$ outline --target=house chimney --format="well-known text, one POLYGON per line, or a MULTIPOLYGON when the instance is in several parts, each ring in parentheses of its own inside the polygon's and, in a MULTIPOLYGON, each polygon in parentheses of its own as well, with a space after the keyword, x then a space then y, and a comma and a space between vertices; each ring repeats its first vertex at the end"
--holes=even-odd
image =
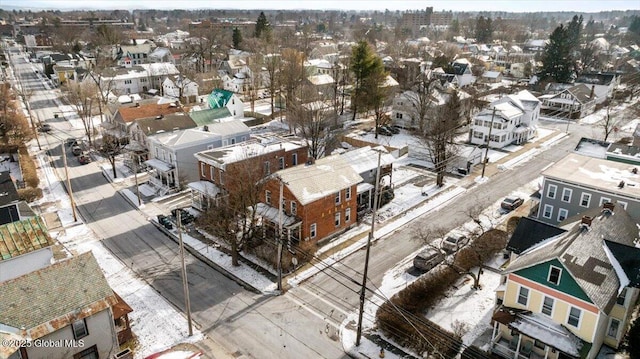
POLYGON ((610 211, 608 212, 613 213, 615 206, 616 205, 612 202, 605 202, 603 205, 603 211, 610 211))
POLYGON ((620 184, 619 182, 618 186, 620 189, 624 188, 625 184, 625 183, 624 181, 620 181, 620 184))
POLYGON ((592 85, 590 94, 589 98, 592 99, 594 96, 595 85, 592 85))
POLYGON ((161 114, 155 117, 157 118, 154 119, 158 120, 163 119, 163 115, 161 114))
POLYGON ((135 105, 135 107, 139 108, 140 106, 139 102, 136 102, 135 105))
POLYGON ((583 225, 589 227, 591 226, 593 218, 589 216, 583 216, 581 220, 581 225, 583 225))
POLYGON ((638 174, 638 170, 637 167, 635 167, 630 171, 634 174, 638 174))
POLYGON ((204 131, 208 132, 209 130, 208 125, 204 125, 203 130, 204 131))

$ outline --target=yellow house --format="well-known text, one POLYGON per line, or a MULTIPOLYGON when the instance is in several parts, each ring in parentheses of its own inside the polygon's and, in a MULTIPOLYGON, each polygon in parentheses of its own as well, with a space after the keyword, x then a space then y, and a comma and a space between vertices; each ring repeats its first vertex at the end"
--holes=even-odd
POLYGON ((640 249, 634 242, 638 236, 637 222, 630 217, 621 205, 606 202, 602 207, 583 213, 583 217, 567 226, 569 230, 544 239, 523 252, 506 269, 502 284, 496 292, 499 306, 493 316, 492 352, 504 358, 584 358, 591 359, 596 357, 603 344, 614 348, 618 347, 628 327, 630 316, 639 294, 640 278, 640 249))
POLYGON ((53 75, 54 81, 57 81, 57 85, 58 84, 62 85, 63 84, 69 79, 73 77, 75 69, 75 67, 72 67, 55 65, 54 64, 53 69, 54 74, 53 75))

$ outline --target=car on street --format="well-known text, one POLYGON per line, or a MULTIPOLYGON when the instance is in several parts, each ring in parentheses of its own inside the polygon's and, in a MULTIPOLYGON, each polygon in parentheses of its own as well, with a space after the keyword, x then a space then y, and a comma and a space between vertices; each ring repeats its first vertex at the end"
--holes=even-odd
POLYGON ((523 199, 519 197, 515 197, 509 196, 511 197, 506 197, 501 203, 501 208, 508 211, 511 211, 517 208, 523 204, 523 199))
POLYGON ((444 256, 441 252, 434 248, 430 247, 422 251, 414 258, 413 262, 414 268, 424 271, 428 271, 444 260, 444 256))
POLYGON ((38 129, 41 132, 50 132, 52 129, 51 125, 47 123, 44 123, 40 125, 38 129))
POLYGON ((87 164, 91 162, 91 160, 90 156, 86 155, 82 154, 84 155, 80 155, 78 158, 79 163, 83 165, 87 164))
POLYGON ((456 251, 467 244, 469 240, 466 235, 461 233, 455 232, 447 236, 446 236, 441 245, 442 249, 450 253, 456 251))

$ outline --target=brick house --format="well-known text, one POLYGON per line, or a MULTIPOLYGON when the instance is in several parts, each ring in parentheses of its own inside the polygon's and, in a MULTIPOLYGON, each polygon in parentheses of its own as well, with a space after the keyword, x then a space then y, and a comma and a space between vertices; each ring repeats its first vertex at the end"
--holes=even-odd
POLYGON ((261 196, 261 202, 258 206, 258 211, 268 227, 278 228, 280 222, 278 199, 282 189, 283 221, 283 236, 289 244, 297 244, 300 240, 318 242, 343 232, 356 223, 357 211, 357 185, 363 181, 362 177, 356 172, 342 156, 336 155, 318 159, 315 163, 302 165, 281 170, 265 184, 265 189, 261 196))
POLYGON ((222 147, 199 152, 194 155, 198 161, 200 181, 192 182, 188 185, 191 190, 193 207, 204 210, 210 207, 214 200, 228 191, 226 181, 234 177, 236 173, 241 173, 246 166, 262 166, 263 175, 267 176, 279 170, 292 167, 307 162, 308 158, 308 146, 300 138, 293 136, 254 136, 249 140, 239 144, 222 147))

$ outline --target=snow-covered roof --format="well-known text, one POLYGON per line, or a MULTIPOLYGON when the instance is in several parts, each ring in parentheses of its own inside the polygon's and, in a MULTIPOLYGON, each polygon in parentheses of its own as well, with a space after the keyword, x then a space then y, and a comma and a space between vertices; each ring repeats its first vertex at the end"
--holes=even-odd
POLYGON ((512 104, 513 103, 506 102, 502 103, 496 104, 494 106, 498 112, 502 115, 502 117, 506 119, 510 119, 521 115, 524 113, 522 110, 512 104))
POLYGON ((176 75, 180 73, 174 64, 164 62, 158 63, 142 64, 136 65, 143 68, 152 76, 163 76, 176 75))
POLYGON ((172 148, 187 147, 213 141, 220 139, 221 135, 217 133, 199 130, 200 129, 187 129, 185 130, 177 131, 157 134, 149 139, 148 141, 160 143, 167 147, 172 148))
POLYGON ((305 66, 311 66, 319 68, 331 69, 332 67, 331 63, 327 60, 323 59, 310 59, 306 61, 305 62, 305 66))
POLYGON ((333 155, 316 160, 315 164, 298 166, 293 167, 279 171, 278 173, 289 189, 299 202, 303 205, 305 205, 330 195, 334 194, 339 191, 362 182, 364 180, 341 155, 333 155))
POLYGON ((219 188, 213 183, 209 181, 198 181, 194 182, 190 182, 187 186, 193 190, 207 195, 211 197, 213 197, 217 195, 221 192, 219 188))
POLYGON ((169 172, 173 167, 172 166, 172 165, 165 162, 161 160, 154 158, 153 158, 143 162, 147 165, 163 173, 169 172))
POLYGON ((298 222, 295 216, 289 216, 285 214, 280 212, 279 209, 268 205, 264 203, 258 203, 256 207, 256 213, 260 216, 269 220, 274 223, 279 223, 281 214, 282 218, 282 224, 285 226, 289 226, 298 222))
POLYGON ((580 356, 580 350, 583 345, 583 341, 563 326, 555 322, 550 318, 538 313, 519 313, 516 317, 515 321, 511 322, 509 326, 516 329, 525 335, 543 343, 560 351, 576 357, 580 356))
POLYGON ((541 101, 527 90, 523 90, 519 92, 514 96, 523 101, 538 102, 540 102, 541 101))
POLYGON ((273 138, 267 141, 263 141, 253 138, 247 141, 237 144, 200 152, 195 155, 197 159, 213 166, 223 168, 227 164, 237 162, 242 160, 259 156, 278 151, 283 150, 288 152, 305 146, 300 143, 300 138, 291 139, 273 138))
POLYGON ((369 146, 367 146, 345 152, 341 155, 351 166, 357 173, 361 174, 377 168, 378 156, 378 151, 382 152, 380 160, 380 165, 385 166, 393 163, 395 159, 392 155, 388 153, 384 147, 380 146, 374 149, 369 146))
POLYGON ((489 78, 494 78, 492 79, 498 78, 501 74, 501 72, 497 71, 485 71, 482 75, 482 77, 489 78))
POLYGON ((334 81, 333 77, 328 74, 319 74, 317 75, 309 76, 308 79, 310 83, 317 86, 320 85, 325 85, 334 83, 334 81))

